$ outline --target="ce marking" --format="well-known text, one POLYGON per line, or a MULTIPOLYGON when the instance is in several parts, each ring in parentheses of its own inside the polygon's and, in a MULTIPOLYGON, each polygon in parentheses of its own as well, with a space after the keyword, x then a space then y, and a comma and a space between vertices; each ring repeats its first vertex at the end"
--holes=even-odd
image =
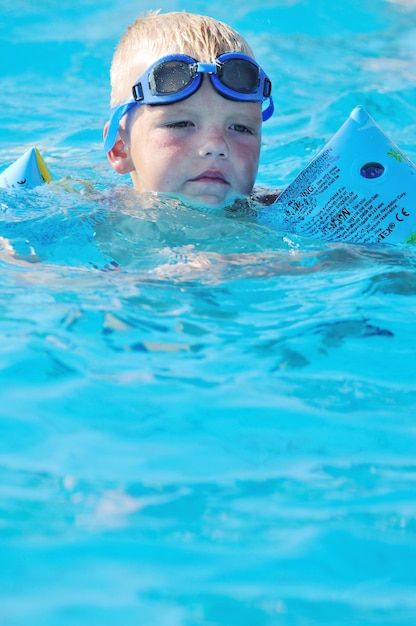
POLYGON ((402 208, 401 211, 401 216, 399 212, 397 213, 396 214, 396 220, 400 222, 404 221, 404 218, 409 217, 410 214, 407 212, 405 208, 402 208))

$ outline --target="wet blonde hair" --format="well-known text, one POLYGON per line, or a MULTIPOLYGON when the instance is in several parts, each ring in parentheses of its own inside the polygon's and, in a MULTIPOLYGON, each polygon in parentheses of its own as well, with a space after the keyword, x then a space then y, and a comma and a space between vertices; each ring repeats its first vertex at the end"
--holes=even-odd
POLYGON ((111 106, 115 106, 130 95, 132 86, 146 68, 161 57, 170 54, 185 54, 193 57, 202 62, 212 62, 221 54, 227 52, 241 52, 253 58, 253 53, 247 41, 236 31, 226 24, 211 17, 183 12, 174 12, 163 14, 155 11, 139 17, 134 23, 129 26, 127 31, 121 39, 113 57, 110 73, 111 83, 111 106))

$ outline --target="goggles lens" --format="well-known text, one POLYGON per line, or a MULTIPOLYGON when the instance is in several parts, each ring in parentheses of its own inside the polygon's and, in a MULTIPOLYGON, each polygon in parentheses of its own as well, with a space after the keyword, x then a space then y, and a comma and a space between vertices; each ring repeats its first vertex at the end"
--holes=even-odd
POLYGON ((159 95, 161 96, 174 94, 178 93, 189 86, 197 73, 192 72, 192 66, 184 61, 176 60, 166 61, 155 66, 151 71, 149 75, 149 88, 153 96, 159 95))
MULTIPOLYGON (((149 87, 152 94, 161 96, 179 93, 190 85, 200 71, 197 61, 192 64, 185 61, 173 60, 171 61, 164 61, 153 67, 149 75, 149 87)), ((260 83, 258 66, 246 59, 229 59, 225 61, 217 63, 211 74, 217 76, 219 80, 226 88, 239 94, 256 94, 260 83)))
POLYGON ((230 59, 227 61, 220 64, 217 73, 219 79, 229 89, 238 93, 245 94, 253 94, 257 92, 260 83, 259 72, 259 68, 248 60, 238 59, 230 59))
POLYGON ((208 74, 214 89, 224 97, 232 100, 248 102, 269 100, 269 104, 262 114, 263 122, 270 118, 274 109, 273 101, 271 95, 271 81, 257 63, 250 57, 244 54, 231 52, 220 55, 214 63, 200 63, 186 55, 172 55, 164 57, 148 68, 132 88, 133 97, 129 98, 113 109, 104 146, 106 153, 111 150, 116 140, 120 120, 132 107, 138 104, 154 104, 158 105, 167 104, 185 99, 197 91, 201 83, 203 73, 208 74))

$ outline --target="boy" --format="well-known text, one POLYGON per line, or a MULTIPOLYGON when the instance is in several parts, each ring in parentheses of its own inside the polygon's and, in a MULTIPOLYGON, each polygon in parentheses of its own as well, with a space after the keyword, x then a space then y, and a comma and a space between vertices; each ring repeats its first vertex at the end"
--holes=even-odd
POLYGON ((215 207, 230 205, 236 198, 247 197, 252 191, 258 168, 261 138, 261 124, 273 114, 270 80, 254 60, 251 48, 242 36, 225 24, 209 17, 182 12, 162 14, 152 12, 135 21, 122 38, 114 55, 111 70, 111 119, 104 127, 105 149, 113 169, 120 174, 130 173, 135 189, 165 193, 215 207))

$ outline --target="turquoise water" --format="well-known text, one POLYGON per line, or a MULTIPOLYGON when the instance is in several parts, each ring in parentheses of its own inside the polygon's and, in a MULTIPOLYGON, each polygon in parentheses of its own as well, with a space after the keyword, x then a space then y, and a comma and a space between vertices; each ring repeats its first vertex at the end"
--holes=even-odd
MULTIPOLYGON (((416 613, 416 538, 415 379, 416 248, 409 245, 372 248, 307 240, 260 226, 249 216, 193 210, 168 201, 157 204, 116 187, 123 181, 110 170, 101 149, 101 130, 107 115, 109 62, 118 37, 137 13, 137 3, 89 0, 78 4, 16 0, 1 21, 1 164, 7 164, 35 144, 59 181, 23 194, 0 189, 0 401, 0 626, 131 626, 135 625, 202 626, 414 626, 416 613)), ((165 10, 186 9, 216 15, 246 34, 275 84, 277 113, 265 126, 259 184, 285 186, 336 131, 354 106, 361 103, 410 158, 416 162, 416 3, 367 0, 332 3, 310 0, 266 2, 259 9, 243 3, 165 2, 157 4, 165 10)))

